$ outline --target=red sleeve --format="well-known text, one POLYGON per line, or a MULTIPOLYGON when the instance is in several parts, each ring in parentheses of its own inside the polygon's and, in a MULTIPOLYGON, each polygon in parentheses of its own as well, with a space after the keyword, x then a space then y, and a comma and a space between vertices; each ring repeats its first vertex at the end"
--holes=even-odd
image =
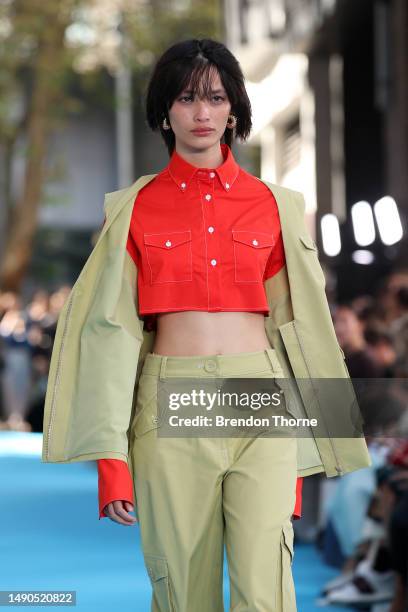
POLYGON ((103 511, 106 505, 111 502, 117 500, 127 501, 134 504, 133 495, 133 481, 127 465, 125 461, 118 459, 100 459, 97 461, 98 469, 98 487, 99 509, 99 520, 106 516, 103 511))
POLYGON ((292 517, 295 521, 301 518, 302 495, 302 492, 303 478, 298 477, 297 479, 296 486, 296 498, 294 511, 292 517))
POLYGON ((275 199, 274 201, 273 212, 273 226, 275 230, 274 233, 276 240, 271 252, 264 271, 263 281, 275 275, 286 263, 284 247, 278 209, 275 199))

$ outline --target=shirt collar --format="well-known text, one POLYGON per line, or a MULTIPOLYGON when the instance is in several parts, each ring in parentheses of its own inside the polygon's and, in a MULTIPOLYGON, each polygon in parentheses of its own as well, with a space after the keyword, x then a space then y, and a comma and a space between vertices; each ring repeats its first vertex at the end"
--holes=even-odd
POLYGON ((185 191, 198 170, 205 170, 210 173, 213 172, 217 174, 224 190, 229 192, 239 173, 239 167, 235 159, 229 146, 225 143, 220 143, 220 146, 224 161, 221 165, 216 168, 201 168, 194 166, 188 162, 174 149, 167 167, 170 175, 182 192, 185 191))

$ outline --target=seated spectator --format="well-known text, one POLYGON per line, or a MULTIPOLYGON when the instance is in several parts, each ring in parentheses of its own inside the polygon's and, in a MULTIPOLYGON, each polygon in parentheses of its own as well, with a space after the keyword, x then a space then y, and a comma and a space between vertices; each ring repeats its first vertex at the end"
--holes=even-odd
POLYGON ((334 326, 338 341, 345 354, 347 367, 352 378, 381 377, 382 370, 368 354, 367 345, 364 335, 364 325, 352 308, 346 304, 341 304, 334 310, 334 326))

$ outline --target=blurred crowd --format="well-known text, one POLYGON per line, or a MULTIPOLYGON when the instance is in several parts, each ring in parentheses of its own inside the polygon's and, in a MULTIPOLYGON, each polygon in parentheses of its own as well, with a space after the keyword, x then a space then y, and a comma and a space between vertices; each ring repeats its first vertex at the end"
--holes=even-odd
POLYGON ((381 281, 372 295, 361 295, 347 302, 330 304, 336 335, 345 355, 346 364, 355 387, 364 423, 364 432, 372 461, 371 467, 347 474, 336 480, 325 499, 324 528, 319 544, 326 563, 339 569, 339 574, 325 585, 322 591, 321 605, 341 605, 367 609, 373 612, 406 612, 408 608, 408 322, 408 268, 398 268, 381 281))
MULTIPOLYGON (((353 379, 383 379, 361 401, 360 406, 364 421, 364 431, 372 460, 371 467, 331 479, 330 492, 324 499, 324 530, 317 543, 327 564, 338 568, 339 575, 323 587, 321 605, 342 604, 354 606, 371 606, 372 612, 399 612, 408 610, 407 582, 408 538, 408 382, 408 268, 398 268, 381 281, 371 295, 361 295, 348 302, 329 302, 338 341, 343 350, 350 375, 353 379)), ((17 293, 0 292, 0 429, 42 432, 44 400, 51 354, 58 316, 72 287, 65 285, 52 293, 39 288, 25 304, 17 293)), ((302 514, 307 514, 308 508, 304 505, 302 514)))
POLYGON ((50 293, 43 289, 36 290, 29 301, 24 304, 20 295, 10 291, 0 293, 0 373, 1 377, 0 394, 0 429, 42 432, 44 403, 49 367, 59 313, 71 289, 70 285, 65 285, 50 293))

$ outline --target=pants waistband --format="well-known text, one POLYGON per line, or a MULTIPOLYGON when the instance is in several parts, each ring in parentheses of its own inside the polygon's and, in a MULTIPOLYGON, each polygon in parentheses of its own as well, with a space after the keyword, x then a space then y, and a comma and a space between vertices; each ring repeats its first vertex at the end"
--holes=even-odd
POLYGON ((168 356, 151 353, 146 354, 142 372, 146 374, 157 375, 161 377, 170 376, 218 376, 224 376, 245 374, 256 373, 270 369, 274 372, 283 372, 275 348, 266 348, 260 351, 231 354, 224 354, 185 356, 168 356))

